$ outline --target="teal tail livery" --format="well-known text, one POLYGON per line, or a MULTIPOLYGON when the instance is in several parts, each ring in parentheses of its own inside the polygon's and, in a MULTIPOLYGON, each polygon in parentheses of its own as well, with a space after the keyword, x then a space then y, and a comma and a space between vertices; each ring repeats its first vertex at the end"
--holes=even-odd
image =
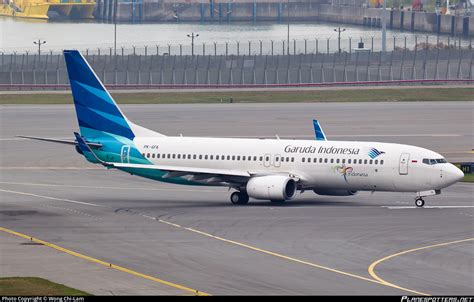
POLYGON ((414 146, 379 142, 341 141, 328 140, 317 120, 313 121, 316 140, 255 139, 241 138, 180 137, 166 136, 135 124, 126 117, 83 56, 76 50, 65 50, 64 54, 79 128, 74 140, 64 140, 53 138, 21 136, 42 141, 73 145, 80 154, 89 162, 158 181, 184 185, 215 186, 225 186, 234 190, 230 197, 231 203, 239 205, 247 204, 250 198, 282 203, 295 198, 299 192, 312 191, 318 195, 339 196, 351 196, 361 191, 415 192, 415 205, 421 208, 424 204, 423 197, 440 194, 442 189, 459 181, 464 175, 457 167, 447 162, 442 155, 430 150, 414 146))

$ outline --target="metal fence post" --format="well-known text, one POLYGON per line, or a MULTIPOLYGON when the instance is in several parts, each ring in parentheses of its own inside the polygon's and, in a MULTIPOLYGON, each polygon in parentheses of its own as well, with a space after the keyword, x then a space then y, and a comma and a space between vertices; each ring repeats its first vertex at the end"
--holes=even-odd
POLYGON ((263 44, 262 40, 259 41, 260 47, 260 56, 262 56, 262 51, 263 45, 261 44, 263 44))
POLYGON ((251 41, 248 41, 248 54, 250 57, 251 53, 251 41))
POLYGON ((329 48, 329 44, 330 38, 327 38, 327 53, 328 55, 330 51, 329 48))
POLYGON ((240 55, 240 43, 241 42, 237 41, 237 55, 240 55))
POLYGON ((184 55, 182 53, 182 44, 179 44, 180 54, 180 56, 184 55))
POLYGON ((214 42, 214 55, 217 56, 217 42, 214 42))
POLYGON ((306 56, 307 52, 307 39, 304 39, 304 53, 306 56))
POLYGON ((228 55, 228 42, 225 42, 225 53, 227 57, 228 55))
POLYGON ((156 55, 159 55, 159 45, 156 44, 155 47, 156 45, 156 55))

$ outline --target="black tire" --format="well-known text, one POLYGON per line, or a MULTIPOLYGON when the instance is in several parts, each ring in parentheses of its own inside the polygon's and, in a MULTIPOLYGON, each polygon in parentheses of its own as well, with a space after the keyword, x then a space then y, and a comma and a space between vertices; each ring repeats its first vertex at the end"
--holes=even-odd
POLYGON ((230 199, 233 204, 238 205, 243 205, 247 204, 249 200, 249 196, 247 194, 240 192, 235 192, 231 194, 230 199))
POLYGON ((425 207, 424 206, 425 202, 424 201, 422 198, 417 198, 415 201, 415 205, 419 208, 425 207))

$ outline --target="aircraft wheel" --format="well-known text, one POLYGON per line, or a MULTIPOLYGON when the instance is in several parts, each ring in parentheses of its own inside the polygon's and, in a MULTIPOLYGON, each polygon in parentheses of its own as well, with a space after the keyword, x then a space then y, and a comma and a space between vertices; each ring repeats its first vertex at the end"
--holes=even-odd
POLYGON ((240 192, 235 192, 231 194, 230 199, 233 204, 238 205, 242 205, 247 204, 249 200, 249 196, 247 194, 240 192))
POLYGON ((415 205, 420 208, 424 206, 425 203, 423 199, 421 198, 417 198, 415 201, 415 205))

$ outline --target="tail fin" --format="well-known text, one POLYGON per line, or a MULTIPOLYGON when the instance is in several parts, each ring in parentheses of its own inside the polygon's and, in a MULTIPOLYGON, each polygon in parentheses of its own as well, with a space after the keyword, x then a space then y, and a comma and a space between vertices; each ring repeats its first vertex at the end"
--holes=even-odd
POLYGON ((136 125, 130 122, 122 112, 114 100, 83 56, 76 50, 65 50, 64 55, 77 116, 80 129, 81 135, 85 137, 94 137, 106 135, 111 135, 124 137, 131 140, 136 136, 146 135, 143 136, 156 135, 160 134, 136 125))

